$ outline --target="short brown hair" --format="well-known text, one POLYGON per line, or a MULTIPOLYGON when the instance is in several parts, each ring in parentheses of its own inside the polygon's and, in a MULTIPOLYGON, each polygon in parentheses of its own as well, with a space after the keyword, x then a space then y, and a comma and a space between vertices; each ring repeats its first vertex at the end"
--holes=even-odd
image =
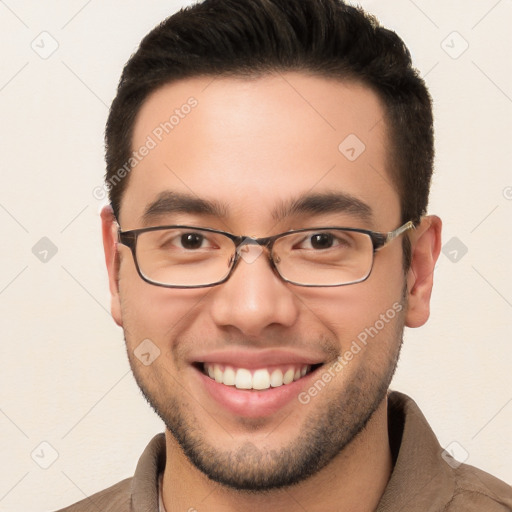
POLYGON ((300 71, 324 77, 355 80, 372 88, 384 104, 390 133, 390 173, 400 196, 402 222, 413 220, 416 224, 426 211, 433 165, 433 124, 431 99, 423 80, 412 66, 410 54, 404 43, 395 33, 380 26, 376 19, 358 8, 347 5, 341 0, 205 0, 198 4, 182 9, 161 23, 145 37, 124 68, 106 127, 106 181, 114 214, 118 217, 123 193, 129 177, 125 169, 132 153, 132 135, 136 116, 148 95, 163 85, 182 79, 203 75, 253 77, 280 71, 300 71), (119 179, 119 169, 124 169, 123 179, 119 179))

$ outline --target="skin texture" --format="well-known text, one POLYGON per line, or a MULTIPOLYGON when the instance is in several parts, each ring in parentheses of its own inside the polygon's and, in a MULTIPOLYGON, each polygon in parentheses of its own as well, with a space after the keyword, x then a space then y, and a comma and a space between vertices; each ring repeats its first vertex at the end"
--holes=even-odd
MULTIPOLYGON (((163 494, 166 511, 190 509, 219 511, 258 510, 271 505, 273 510, 288 510, 298 502, 305 510, 374 510, 384 490, 392 468, 387 435, 386 394, 398 358, 404 325, 417 328, 428 319, 433 269, 440 250, 441 221, 436 217, 426 217, 409 236, 412 244, 412 267, 403 275, 401 239, 393 242, 377 253, 370 279, 355 285, 331 288, 303 288, 284 283, 272 270, 265 255, 248 264, 242 260, 228 282, 216 287, 190 290, 168 289, 147 284, 138 276, 129 248, 116 243, 117 225, 108 206, 102 212, 105 253, 110 282, 113 318, 124 330, 129 360, 135 377, 145 396, 166 423, 167 458, 163 494), (253 417, 235 415, 210 397, 194 364, 213 352, 255 354, 276 350, 304 356, 324 365, 316 373, 321 376, 366 328, 372 326, 394 305, 402 308, 307 405, 293 399, 272 414, 253 417), (144 339, 150 339, 161 353, 150 366, 142 365, 133 352, 144 339)), ((399 198, 390 177, 385 114, 376 94, 362 85, 291 73, 252 79, 197 77, 165 86, 150 96, 139 113, 134 130, 133 149, 141 147, 156 127, 193 96, 199 104, 131 171, 119 218, 123 230, 145 227, 144 210, 164 191, 178 192, 220 204, 224 216, 181 211, 152 217, 150 225, 184 224, 214 228, 259 238, 292 229, 333 225, 389 232, 401 224, 399 198), (274 213, 301 194, 345 193, 367 204, 373 212, 370 220, 347 212, 295 213, 278 219, 274 213), (367 148, 355 161, 349 161, 337 148, 349 134, 356 134, 367 148)))

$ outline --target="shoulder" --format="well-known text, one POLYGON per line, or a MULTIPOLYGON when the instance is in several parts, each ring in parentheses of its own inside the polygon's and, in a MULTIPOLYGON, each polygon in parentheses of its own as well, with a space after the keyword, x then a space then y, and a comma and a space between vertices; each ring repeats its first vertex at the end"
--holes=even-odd
POLYGON ((512 487, 499 479, 475 467, 456 461, 447 451, 442 448, 424 416, 415 402, 407 396, 397 392, 393 392, 389 395, 388 414, 390 445, 396 461, 389 483, 378 510, 386 511, 405 510, 413 511, 434 510, 438 512, 512 512, 512 487), (401 508, 396 506, 397 501, 401 504, 401 508))
POLYGON ((101 510, 103 512, 125 512, 130 510, 131 490, 131 486, 132 478, 127 478, 110 487, 92 495, 74 504, 55 512, 96 512, 101 510))
POLYGON ((446 508, 446 512, 454 512, 463 510, 469 512, 475 512, 484 510, 490 512, 508 512, 512 511, 512 487, 499 479, 481 470, 469 465, 463 464, 454 470, 454 474, 455 486, 452 498, 446 508))
POLYGON ((156 510, 158 506, 158 475, 164 470, 166 457, 165 444, 165 435, 161 433, 153 437, 139 459, 134 475, 119 482, 68 507, 59 510, 56 512, 127 512, 133 510, 139 511, 146 510, 156 510))

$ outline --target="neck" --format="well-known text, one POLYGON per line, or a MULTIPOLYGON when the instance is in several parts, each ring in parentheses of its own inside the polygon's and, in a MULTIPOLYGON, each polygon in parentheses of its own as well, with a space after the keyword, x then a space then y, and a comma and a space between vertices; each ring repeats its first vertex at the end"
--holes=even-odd
POLYGON ((189 510, 209 510, 215 512, 235 512, 242 510, 249 512, 256 512, 266 509, 276 512, 288 512, 290 507, 315 512, 330 510, 357 512, 365 512, 376 509, 390 476, 392 469, 392 460, 389 446, 387 422, 387 399, 384 399, 364 429, 348 446, 320 471, 306 480, 292 487, 259 493, 248 493, 230 489, 210 480, 190 463, 169 431, 166 431, 166 449, 167 461, 173 461, 165 466, 163 481, 163 499, 166 512, 189 510))

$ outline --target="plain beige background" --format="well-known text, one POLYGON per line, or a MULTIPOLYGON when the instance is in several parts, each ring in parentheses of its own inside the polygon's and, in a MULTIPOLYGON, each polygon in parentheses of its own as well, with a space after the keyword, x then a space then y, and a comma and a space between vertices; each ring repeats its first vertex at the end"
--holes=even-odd
MULTIPOLYGON (((0 0, 0 110, 0 184, 0 306, 1 360, 0 385, 0 511, 45 511, 63 507, 133 474, 137 459, 150 438, 164 427, 143 399, 129 371, 122 335, 110 317, 108 288, 101 247, 98 212, 103 202, 92 194, 103 183, 103 127, 122 67, 145 33, 185 3, 181 1, 144 1, 82 0, 36 2, 0 0)), ((457 456, 512 483, 512 378, 511 374, 512 334, 512 174, 510 170, 512 130, 512 74, 510 66, 512 3, 508 0, 395 0, 387 2, 368 0, 361 4, 404 38, 435 99, 437 156, 430 211, 443 217, 445 249, 438 264, 430 323, 421 329, 406 332, 406 341, 393 387, 411 395, 418 402, 444 446, 450 446, 457 456)))

